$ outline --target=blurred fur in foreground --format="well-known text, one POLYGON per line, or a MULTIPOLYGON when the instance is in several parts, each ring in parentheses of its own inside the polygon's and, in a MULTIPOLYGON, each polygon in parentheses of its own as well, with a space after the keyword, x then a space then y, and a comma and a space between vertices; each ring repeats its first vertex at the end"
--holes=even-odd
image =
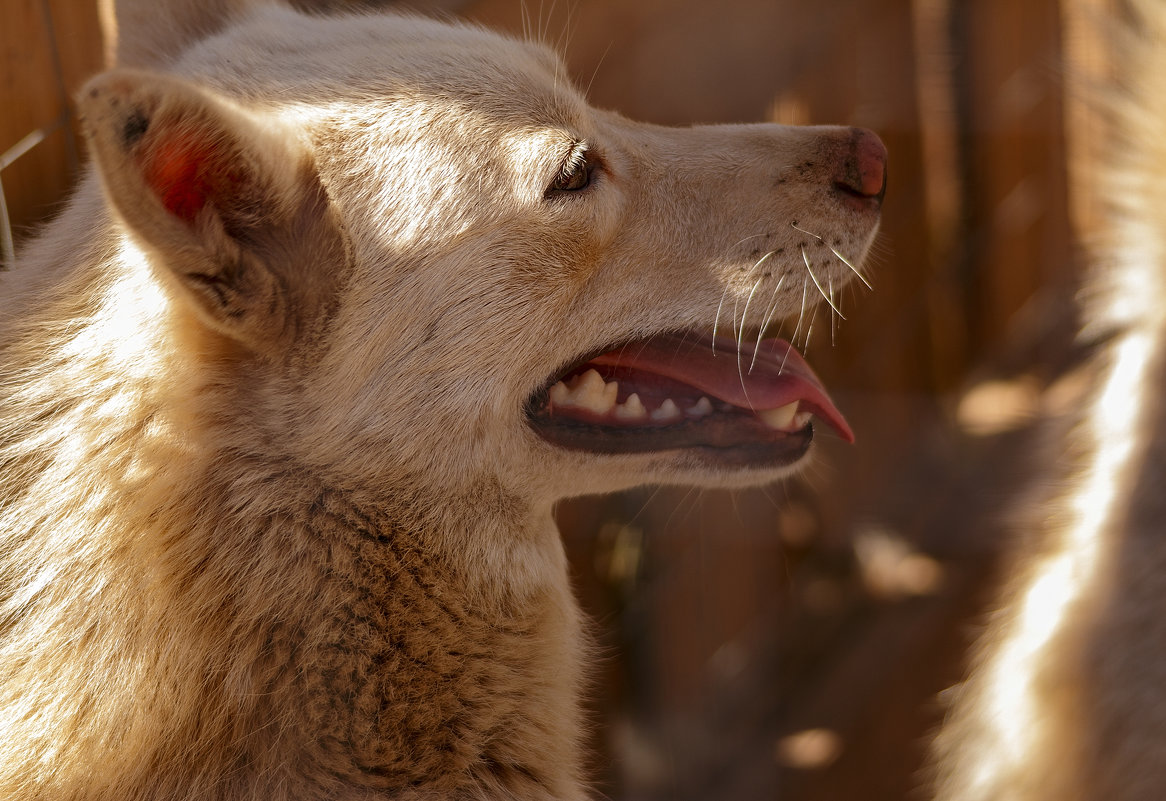
POLYGON ((1106 222, 1083 303, 1087 337, 1106 339, 1096 390, 1063 452, 1051 456, 1072 467, 1061 476, 1060 499, 1047 515, 1025 515, 1041 523, 1031 551, 1021 559, 999 611, 986 632, 972 677, 958 692, 950 718, 937 741, 937 798, 947 801, 1154 801, 1166 797, 1166 2, 1135 0, 1129 8, 1133 21, 1117 33, 1118 79, 1103 101, 1114 127, 1104 151, 1106 222))

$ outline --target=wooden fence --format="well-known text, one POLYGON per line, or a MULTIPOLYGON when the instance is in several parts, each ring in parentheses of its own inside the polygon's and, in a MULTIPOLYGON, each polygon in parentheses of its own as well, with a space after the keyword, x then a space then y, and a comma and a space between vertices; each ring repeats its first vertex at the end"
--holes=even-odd
MULTIPOLYGON (((956 413, 964 389, 986 375, 1024 375, 1044 387, 1062 370, 1075 318, 1070 301, 1082 262, 1080 242, 1095 218, 1090 165, 1100 126, 1085 100, 1065 87, 1067 75, 1103 76, 1106 55, 1095 19, 1117 0, 722 0, 576 0, 570 3, 470 0, 454 4, 466 18, 521 34, 530 17, 564 53, 570 71, 596 104, 659 123, 772 121, 863 125, 878 130, 890 150, 890 180, 871 293, 855 290, 842 307, 847 319, 809 344, 811 358, 856 426, 860 445, 851 449, 829 444, 809 477, 753 494, 646 492, 566 507, 562 519, 578 585, 611 650, 595 714, 607 722, 596 742, 604 787, 614 798, 738 799, 904 798, 921 759, 920 739, 940 714, 933 695, 962 670, 960 632, 977 609, 1000 536, 997 515, 953 489, 955 479, 986 485, 971 469, 984 454, 984 442, 961 428, 956 413), (932 605, 879 606, 866 583, 852 581, 866 559, 851 546, 873 529, 890 530, 950 578, 932 605)), ((100 2, 5 0, 0 27, 0 184, 15 239, 55 209, 77 169, 78 151, 68 99, 80 80, 104 61, 100 2)))
POLYGON ((84 78, 102 66, 104 39, 96 3, 67 0, 5 0, 0 16, 0 158, 0 260, 11 263, 13 242, 57 208, 78 172, 79 150, 70 97, 84 78))

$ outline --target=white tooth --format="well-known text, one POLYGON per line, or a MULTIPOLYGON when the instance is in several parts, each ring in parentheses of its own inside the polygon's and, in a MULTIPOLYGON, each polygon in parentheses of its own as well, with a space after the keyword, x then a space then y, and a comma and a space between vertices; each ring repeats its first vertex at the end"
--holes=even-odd
POLYGON ((569 382, 569 386, 573 389, 578 390, 593 387, 602 388, 603 384, 602 378, 595 369, 590 369, 584 373, 573 377, 569 382))
POLYGON ((624 420, 641 420, 647 416, 646 410, 637 394, 634 393, 629 395, 625 402, 616 406, 614 412, 617 419, 624 420))
POLYGON ((599 414, 606 414, 615 404, 615 398, 614 393, 606 392, 607 386, 598 372, 593 369, 572 380, 573 388, 563 404, 583 409, 599 414))
POLYGON ((802 429, 808 424, 813 416, 812 412, 802 412, 795 416, 793 423, 793 429, 802 429))
POLYGON ((794 421, 798 411, 799 402, 794 402, 775 409, 763 410, 757 412, 758 417, 766 423, 769 427, 779 430, 789 430, 794 421))
POLYGON ((565 404, 570 396, 570 391, 563 382, 559 381, 550 387, 549 394, 551 403, 556 406, 561 406, 565 404))
POLYGON ((609 409, 617 404, 617 402, 619 383, 614 381, 605 384, 603 392, 604 392, 604 400, 608 405, 609 409))
POLYGON ((603 384, 602 380, 597 371, 593 369, 574 377, 568 382, 568 385, 576 396, 585 397, 597 390, 601 391, 603 384))
POLYGON ((696 418, 702 417, 712 413, 713 409, 712 405, 708 398, 702 396, 698 402, 687 410, 687 415, 696 418))
POLYGON ((677 419, 682 416, 679 407, 670 399, 666 399, 660 406, 650 414, 650 418, 655 421, 664 422, 677 419))

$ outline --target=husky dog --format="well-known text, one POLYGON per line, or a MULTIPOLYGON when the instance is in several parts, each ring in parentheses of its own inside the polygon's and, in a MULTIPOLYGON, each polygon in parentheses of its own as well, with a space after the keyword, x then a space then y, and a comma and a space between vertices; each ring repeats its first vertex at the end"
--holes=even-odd
POLYGON ((153 55, 91 79, 78 98, 94 164, 62 216, 25 249, 0 294, 0 799, 582 799, 580 687, 587 651, 551 509, 557 498, 656 482, 733 486, 772 481, 802 462, 821 428, 849 439, 849 428, 802 357, 765 331, 856 276, 878 226, 887 151, 864 129, 759 125, 664 129, 588 107, 551 51, 471 27, 393 15, 309 16, 276 5, 180 3, 184 21, 121 50, 153 55))
POLYGON ((959 693, 950 719, 938 740, 938 797, 947 801, 1153 801, 1166 798, 1166 490, 1166 213, 1166 5, 1158 0, 1132 0, 1128 9, 1138 20, 1117 38, 1119 85, 1108 100, 1115 131, 1105 148, 1107 222, 1084 309, 1090 336, 1109 339, 1102 354, 1101 381, 1067 448, 1075 472, 1065 475, 1060 508, 1044 526, 1033 552, 1021 562, 1001 611, 985 633, 976 671, 959 693))

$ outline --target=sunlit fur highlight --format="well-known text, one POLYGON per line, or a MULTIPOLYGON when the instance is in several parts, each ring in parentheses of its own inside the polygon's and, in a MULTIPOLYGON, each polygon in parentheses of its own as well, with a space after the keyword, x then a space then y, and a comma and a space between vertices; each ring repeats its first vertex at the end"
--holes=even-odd
POLYGON ((977 669, 958 695, 949 719, 938 740, 938 799, 958 801, 1152 801, 1166 794, 1166 523, 1163 483, 1166 478, 1166 352, 1166 34, 1166 4, 1148 1, 1131 3, 1137 22, 1118 34, 1119 82, 1105 102, 1115 128, 1104 152, 1109 210, 1105 240, 1098 253, 1084 308, 1088 336, 1111 340, 1101 357, 1101 381, 1060 462, 1074 464, 1056 511, 1049 515, 1032 552, 1022 559, 1003 607, 983 638, 977 669))
POLYGON ((78 100, 94 162, 62 216, 18 255, 19 267, 0 282, 0 801, 162 801, 166 799, 393 799, 399 801, 584 798, 581 694, 588 652, 552 512, 558 498, 655 482, 742 485, 774 480, 783 469, 718 467, 682 451, 612 457, 554 448, 526 425, 525 401, 563 366, 602 346, 679 328, 708 331, 723 305, 749 307, 731 320, 738 331, 809 310, 801 247, 814 252, 817 280, 839 288, 871 246, 878 214, 850 212, 830 194, 853 131, 764 125, 666 129, 588 107, 550 50, 468 27, 388 15, 317 17, 236 0, 122 3, 121 67, 90 80, 78 100), (176 217, 148 164, 191 145, 228 161, 176 217), (587 142, 609 171, 586 197, 547 198, 572 142, 587 142), (790 227, 796 221, 839 253, 790 227))

